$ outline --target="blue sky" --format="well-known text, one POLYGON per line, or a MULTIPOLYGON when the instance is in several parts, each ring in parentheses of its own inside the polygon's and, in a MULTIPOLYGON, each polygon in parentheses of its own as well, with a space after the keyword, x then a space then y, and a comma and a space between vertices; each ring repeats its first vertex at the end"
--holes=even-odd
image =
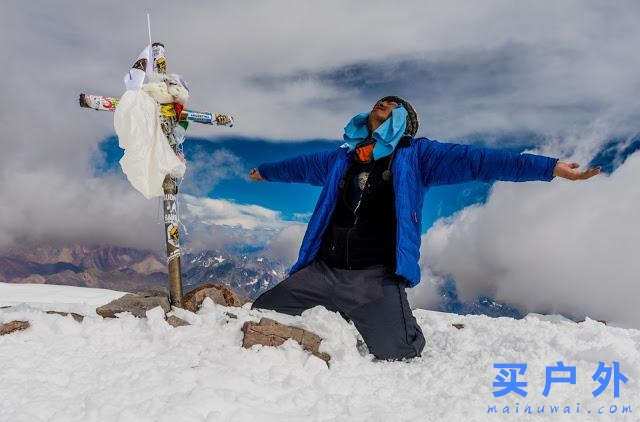
MULTIPOLYGON (((183 192, 190 194, 203 194, 208 197, 226 199, 242 204, 254 204, 279 211, 283 219, 307 222, 321 188, 309 185, 284 183, 256 183, 248 180, 246 174, 250 168, 255 167, 262 163, 287 159, 302 154, 332 149, 341 144, 338 140, 309 140, 285 143, 253 138, 227 137, 209 139, 188 137, 184 145, 184 151, 188 160, 192 160, 195 153, 199 151, 205 173, 207 168, 206 160, 209 155, 221 150, 227 151, 235 156, 241 164, 241 171, 216 180, 205 190, 194 192, 187 183, 183 192)), ((490 190, 492 183, 472 182, 458 185, 432 187, 428 192, 423 210, 423 232, 427 231, 437 219, 449 216, 470 205, 484 202, 490 190)), ((623 139, 613 138, 607 142, 588 165, 602 165, 604 170, 609 173, 623 162, 625 158, 640 148, 640 140, 633 140, 624 147, 618 148, 623 139)), ((92 164, 97 174, 107 171, 119 171, 118 160, 123 156, 123 150, 119 148, 115 137, 109 137, 101 141, 99 148, 100 153, 95 156, 92 164)), ((480 144, 498 143, 504 145, 513 145, 508 149, 519 152, 529 149, 536 136, 517 134, 510 137, 503 135, 500 140, 487 141, 477 135, 461 142, 480 144), (515 146, 519 140, 520 147, 515 146), (529 140, 528 144, 522 141, 529 140)), ((186 179, 202 177, 202 174, 187 173, 186 179)))
MULTIPOLYGON (((249 169, 265 162, 283 160, 297 155, 336 148, 341 143, 337 141, 320 140, 280 143, 248 138, 225 137, 212 140, 197 138, 187 138, 183 149, 188 160, 197 151, 211 153, 223 149, 230 152, 241 160, 244 171, 242 175, 233 175, 215 182, 204 194, 209 197, 227 199, 242 204, 255 204, 281 212, 283 219, 307 222, 321 188, 303 184, 265 182, 259 183, 249 181, 245 176, 249 169)), ((439 218, 446 217, 469 205, 484 201, 490 188, 490 184, 473 182, 457 185, 435 187, 430 190, 423 210, 423 233, 439 218)), ((115 137, 110 137, 102 141, 99 148, 102 154, 98 154, 93 163, 97 174, 119 170, 118 160, 123 156, 123 150, 119 148, 115 137)), ((197 193, 187 188, 183 192, 191 194, 197 193)), ((195 176, 187 174, 186 178, 195 176)))

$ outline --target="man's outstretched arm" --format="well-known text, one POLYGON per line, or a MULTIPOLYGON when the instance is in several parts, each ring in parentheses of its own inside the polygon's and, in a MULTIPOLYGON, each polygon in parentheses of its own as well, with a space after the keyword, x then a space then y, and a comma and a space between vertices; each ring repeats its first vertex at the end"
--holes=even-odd
POLYGON ((298 156, 290 159, 277 162, 261 164, 258 168, 251 169, 249 173, 249 179, 256 181, 261 181, 263 180, 270 181, 306 183, 319 186, 324 184, 329 173, 331 165, 334 161, 339 150, 333 150, 298 156))
POLYGON ((599 173, 601 168, 590 169, 584 172, 576 170, 580 165, 573 163, 564 163, 555 158, 532 154, 521 154, 501 149, 487 148, 468 145, 445 143, 434 141, 421 141, 419 147, 421 171, 422 178, 425 185, 436 185, 460 183, 476 180, 489 182, 498 180, 519 182, 536 180, 549 181, 556 176, 572 180, 587 179, 599 173))

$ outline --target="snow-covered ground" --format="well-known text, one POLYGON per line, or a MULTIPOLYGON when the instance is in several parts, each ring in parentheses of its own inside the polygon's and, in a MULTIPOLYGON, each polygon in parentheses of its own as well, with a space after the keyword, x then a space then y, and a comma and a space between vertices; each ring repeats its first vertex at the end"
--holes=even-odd
POLYGON ((299 318, 215 305, 207 300, 198 315, 180 310, 176 313, 193 325, 172 329, 158 312, 150 311, 147 319, 137 319, 127 314, 115 319, 104 319, 92 313, 79 324, 71 318, 43 313, 43 309, 85 311, 123 294, 106 290, 40 285, 0 285, 0 305, 18 305, 0 310, 0 322, 27 320, 32 324, 27 330, 0 337, 0 421, 9 421, 317 421, 350 420, 385 421, 490 421, 494 420, 551 421, 640 421, 640 330, 608 327, 591 320, 579 324, 556 317, 529 316, 523 320, 454 315, 422 310, 414 311, 428 341, 422 357, 408 362, 375 362, 370 355, 363 355, 356 349, 357 331, 337 314, 316 307, 299 318), (265 347, 241 348, 241 325, 248 320, 256 320, 265 315, 309 329, 325 338, 321 348, 332 356, 330 367, 291 341, 278 348, 265 347), (527 363, 527 371, 517 381, 528 381, 526 397, 510 394, 494 399, 495 363, 527 363), (591 379, 600 360, 610 366, 616 360, 629 382, 620 385, 620 398, 613 398, 613 380, 598 398, 591 394, 600 384, 591 379), (576 384, 554 383, 547 398, 541 394, 545 385, 545 368, 559 361, 576 368, 576 384), (550 406, 560 406, 558 414, 550 414, 550 406), (450 324, 462 323, 466 326, 459 331, 450 324), (495 404, 498 414, 487 412, 495 404), (631 406, 631 412, 623 413, 623 406, 631 406), (562 414, 565 406, 569 406, 570 414, 562 414), (525 413, 528 404, 534 414, 525 413), (508 405, 510 414, 501 414, 508 405), (544 414, 536 413, 544 405, 544 414))
POLYGON ((106 289, 40 284, 16 284, 0 282, 0 306, 15 306, 27 303, 30 307, 45 310, 55 310, 69 312, 76 312, 82 314, 95 313, 95 308, 100 306, 124 295, 126 292, 115 291, 106 289))

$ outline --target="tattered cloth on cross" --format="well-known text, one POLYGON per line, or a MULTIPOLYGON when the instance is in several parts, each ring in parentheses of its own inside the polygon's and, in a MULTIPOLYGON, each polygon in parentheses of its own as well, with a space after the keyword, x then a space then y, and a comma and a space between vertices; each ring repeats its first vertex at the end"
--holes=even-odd
POLYGON ((163 195, 162 184, 166 175, 178 178, 183 176, 186 170, 186 164, 179 159, 171 147, 161 127, 160 114, 160 104, 175 103, 184 104, 188 98, 188 91, 182 79, 177 75, 153 74, 150 54, 151 47, 149 44, 140 54, 124 79, 127 90, 120 99, 114 115, 114 127, 119 140, 119 146, 126 151, 119 163, 132 186, 148 199, 163 195))

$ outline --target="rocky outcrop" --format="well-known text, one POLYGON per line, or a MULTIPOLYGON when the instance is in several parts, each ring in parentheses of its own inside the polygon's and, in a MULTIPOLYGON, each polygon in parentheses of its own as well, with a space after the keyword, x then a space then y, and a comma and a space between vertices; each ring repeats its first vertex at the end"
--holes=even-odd
POLYGON ((83 315, 72 312, 67 312, 57 311, 49 310, 51 311, 46 311, 47 314, 55 314, 63 316, 66 316, 71 315, 75 321, 76 320, 78 322, 82 322, 84 318, 84 316, 83 315))
POLYGON ((27 321, 19 321, 11 321, 7 323, 0 324, 0 336, 12 333, 18 331, 27 329, 31 324, 27 321))
POLYGON ((114 318, 119 312, 129 312, 133 315, 139 318, 147 318, 147 312, 159 306, 164 313, 164 318, 169 325, 176 327, 190 325, 188 322, 174 315, 166 315, 171 309, 167 295, 162 292, 151 291, 137 294, 127 294, 111 302, 96 309, 96 313, 106 318, 114 318))
POLYGON ((261 318, 259 323, 247 321, 242 328, 244 335, 242 347, 249 348, 257 344, 268 346, 279 346, 289 339, 293 339, 301 345, 303 349, 309 352, 328 363, 330 359, 329 354, 318 351, 322 338, 316 334, 301 328, 285 325, 268 318, 261 318))
POLYGON ((208 297, 212 299, 214 303, 227 306, 239 307, 251 301, 248 297, 241 295, 231 289, 227 286, 222 284, 205 284, 197 287, 183 296, 182 305, 183 308, 192 312, 197 312, 205 298, 208 297))
POLYGON ((159 306, 164 310, 165 314, 170 311, 170 306, 168 298, 164 296, 155 295, 151 293, 141 294, 132 294, 130 293, 123 296, 96 309, 96 313, 101 316, 107 318, 114 318, 118 312, 129 312, 135 316, 141 318, 146 316, 146 311, 147 311, 159 306))
POLYGON ((170 325, 174 327, 177 327, 190 325, 188 322, 174 315, 173 315, 166 317, 166 322, 170 325))
POLYGON ((37 274, 33 274, 26 277, 12 279, 12 283, 29 284, 43 284, 47 281, 46 280, 43 276, 37 274))
POLYGON ((131 266, 131 269, 141 274, 149 275, 155 273, 167 273, 167 267, 166 263, 160 261, 151 255, 140 261, 131 266))
MULTIPOLYGON (((609 323, 605 320, 599 319, 595 320, 595 321, 602 324, 606 325, 609 323)), ((576 323, 582 323, 586 321, 586 319, 583 319, 576 321, 576 323)))

